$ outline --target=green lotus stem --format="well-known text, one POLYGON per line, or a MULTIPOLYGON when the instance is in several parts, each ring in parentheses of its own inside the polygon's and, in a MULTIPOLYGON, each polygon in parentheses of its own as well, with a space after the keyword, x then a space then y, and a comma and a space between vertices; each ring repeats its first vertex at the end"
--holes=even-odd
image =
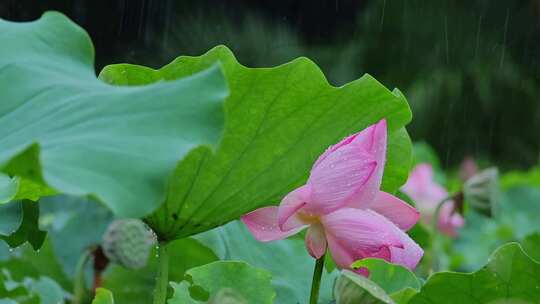
POLYGON ((86 283, 85 278, 85 267, 92 253, 92 250, 85 250, 79 259, 76 266, 75 275, 72 304, 79 304, 83 303, 87 295, 86 283))
POLYGON ((444 204, 448 201, 452 199, 452 196, 449 196, 442 200, 438 203, 433 215, 432 225, 435 232, 438 231, 438 221, 440 214, 441 209, 444 204))
POLYGON ((325 254, 318 259, 317 258, 315 265, 313 274, 311 290, 310 299, 309 303, 312 304, 317 304, 318 300, 320 285, 322 274, 324 267, 325 254))
POLYGON ((166 248, 166 243, 161 243, 158 248, 158 269, 154 293, 153 304, 165 304, 167 299, 168 275, 169 259, 168 254, 166 248))
POLYGON ((433 215, 432 220, 432 236, 431 241, 432 239, 431 262, 431 270, 432 272, 436 272, 438 267, 437 248, 438 245, 436 243, 439 232, 438 231, 438 227, 440 212, 442 207, 447 201, 451 200, 453 196, 448 196, 442 200, 438 203, 433 215))

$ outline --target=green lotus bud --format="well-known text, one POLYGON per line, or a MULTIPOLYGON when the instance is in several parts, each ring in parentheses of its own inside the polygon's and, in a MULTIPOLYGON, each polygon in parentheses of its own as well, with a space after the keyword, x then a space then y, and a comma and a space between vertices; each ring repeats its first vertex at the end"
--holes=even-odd
POLYGON ((211 298, 208 303, 209 304, 247 304, 247 301, 237 292, 233 289, 229 288, 222 288, 213 296, 211 298))
POLYGON ((156 237, 152 230, 143 222, 137 219, 123 219, 116 220, 110 224, 103 237, 102 247, 104 253, 108 259, 121 265, 129 269, 138 269, 144 267, 146 264, 152 248, 156 242, 156 237))
POLYGON ((463 191, 465 199, 473 209, 490 216, 495 212, 499 198, 498 170, 495 168, 488 168, 469 178, 464 184, 463 191))

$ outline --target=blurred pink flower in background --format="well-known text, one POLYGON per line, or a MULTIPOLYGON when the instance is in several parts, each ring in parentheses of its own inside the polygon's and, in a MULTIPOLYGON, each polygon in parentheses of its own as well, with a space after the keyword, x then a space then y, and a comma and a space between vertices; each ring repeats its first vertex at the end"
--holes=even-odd
MULTIPOLYGON (((427 224, 431 224, 438 205, 440 203, 449 196, 448 191, 434 180, 434 174, 432 166, 428 163, 419 164, 412 170, 406 183, 401 189, 406 194, 415 202, 416 206, 422 215, 421 220, 427 224)), ((443 233, 452 237, 457 237, 457 229, 464 225, 464 218, 458 213, 454 212, 454 202, 448 199, 440 208, 437 227, 443 233)))
MULTIPOLYGON (((279 206, 271 206, 258 209, 243 216, 242 220, 258 241, 271 241, 285 238, 308 227, 305 242, 307 249, 311 256, 318 259, 329 249, 337 267, 350 269, 350 265, 357 260, 369 257, 376 257, 414 269, 424 252, 405 232, 419 220, 418 211, 393 195, 380 191, 386 156, 387 132, 386 120, 381 121, 356 134, 350 136, 325 151, 314 164, 307 183, 286 195, 279 206)), ((356 271, 367 276, 366 269, 361 269, 356 271)))
POLYGON ((460 179, 464 182, 465 182, 470 178, 475 175, 479 172, 479 169, 477 164, 474 158, 470 156, 466 156, 460 165, 459 172, 460 179))

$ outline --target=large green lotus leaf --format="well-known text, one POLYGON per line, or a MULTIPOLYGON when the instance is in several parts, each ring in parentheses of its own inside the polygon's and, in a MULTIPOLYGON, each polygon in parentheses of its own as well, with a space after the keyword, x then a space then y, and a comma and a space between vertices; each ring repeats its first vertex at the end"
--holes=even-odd
POLYGON ((0 170, 10 175, 27 178, 62 192, 75 195, 94 195, 120 216, 143 216, 151 212, 164 201, 166 184, 177 163, 193 148, 201 144, 213 144, 220 138, 223 122, 222 102, 227 94, 227 87, 218 66, 183 79, 130 88, 111 86, 96 78, 94 71, 94 52, 92 44, 86 32, 60 13, 48 12, 35 22, 17 23, 0 20, 0 134, 0 170))
POLYGON ((530 235, 529 235, 522 241, 522 245, 525 251, 530 257, 539 262, 540 262, 540 233, 534 233, 530 235))
POLYGON ((383 180, 383 189, 393 192, 406 180, 411 160, 411 142, 404 127, 411 119, 411 112, 403 95, 397 89, 392 93, 368 74, 340 88, 329 85, 320 69, 309 59, 301 58, 274 68, 248 68, 238 63, 229 49, 220 45, 199 57, 182 56, 159 70, 126 64, 108 66, 100 73, 100 78, 110 83, 120 85, 139 85, 189 76, 218 62, 222 65, 232 93, 225 102, 225 131, 223 139, 215 154, 211 153, 206 149, 199 149, 190 154, 178 167, 173 178, 166 202, 159 211, 147 220, 162 239, 174 239, 205 231, 234 219, 247 212, 259 207, 278 203, 285 194, 306 181, 308 173, 315 159, 328 147, 348 135, 361 130, 383 118, 388 119, 389 133, 388 159, 383 180))
MULTIPOLYGON (((244 262, 236 261, 218 261, 191 269, 186 272, 186 280, 191 288, 186 288, 185 282, 175 283, 171 284, 175 291, 173 297, 168 302, 168 304, 185 304, 187 299, 200 300, 205 302, 212 298, 211 303, 228 303, 223 299, 219 299, 219 296, 233 298, 237 301, 229 301, 229 303, 249 304, 247 303, 270 304, 274 303, 275 293, 271 285, 271 274, 266 270, 255 268, 244 262), (227 297, 227 293, 232 294, 227 297)), ((187 303, 198 303, 194 301, 190 302, 187 303)))
POLYGON ((409 303, 414 304, 435 303, 439 304, 452 303, 540 303, 540 264, 531 259, 522 249, 518 243, 510 243, 502 246, 493 253, 488 262, 482 269, 472 273, 442 272, 433 274, 422 288, 420 292, 413 297, 409 303))
MULTIPOLYGON (((293 237, 283 240, 264 243, 257 241, 241 221, 234 221, 194 237, 213 250, 220 259, 227 260, 242 260, 256 267, 268 270, 272 273, 272 285, 276 292, 276 304, 303 303, 308 303, 315 260, 307 252, 303 238, 293 237)), ((332 300, 332 287, 339 271, 335 270, 329 273, 325 271, 322 278, 319 302, 326 304, 332 300)))

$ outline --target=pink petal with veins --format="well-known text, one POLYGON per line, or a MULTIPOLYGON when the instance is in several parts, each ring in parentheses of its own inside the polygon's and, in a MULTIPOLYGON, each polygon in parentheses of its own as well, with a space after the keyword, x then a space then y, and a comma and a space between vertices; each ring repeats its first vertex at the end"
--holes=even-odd
POLYGON ((291 229, 283 232, 279 227, 277 218, 278 210, 278 206, 271 206, 258 209, 247 214, 241 217, 242 222, 244 223, 257 240, 265 242, 287 238, 289 236, 295 234, 306 226, 301 221, 291 221, 291 229))
POLYGON ((350 144, 343 146, 331 153, 312 170, 307 184, 311 186, 312 191, 311 196, 311 200, 306 206, 305 210, 311 214, 321 215, 329 213, 342 207, 359 193, 363 192, 366 183, 374 173, 377 165, 373 158, 364 149, 360 144, 350 144))
POLYGON ((297 212, 307 204, 311 197, 311 187, 308 185, 304 185, 294 190, 285 196, 281 202, 278 211, 277 220, 278 218, 278 224, 281 229, 285 231, 294 228, 299 220, 297 217, 297 212))
POLYGON ((404 232, 383 216, 371 210, 364 210, 349 208, 344 208, 329 214, 322 217, 322 222, 324 227, 329 248, 336 263, 340 268, 349 268, 354 261, 369 257, 375 257, 382 258, 390 262, 397 263, 410 268, 414 268, 419 261, 423 254, 422 249, 404 232))
POLYGON ((305 241, 306 248, 307 248, 309 253, 313 258, 318 259, 326 253, 327 243, 325 235, 323 225, 317 223, 310 225, 306 234, 305 241))
POLYGON ((395 232, 395 226, 389 221, 381 215, 369 210, 364 210, 349 208, 343 208, 322 217, 321 221, 324 227, 326 236, 330 250, 335 261, 341 268, 350 268, 350 264, 355 261, 379 253, 383 248, 393 246, 398 247, 402 247, 401 239, 395 232))
POLYGON ((415 208, 398 198, 385 192, 379 191, 373 201, 365 207, 382 215, 391 221, 402 230, 406 231, 414 226, 420 217, 420 213, 415 208))

